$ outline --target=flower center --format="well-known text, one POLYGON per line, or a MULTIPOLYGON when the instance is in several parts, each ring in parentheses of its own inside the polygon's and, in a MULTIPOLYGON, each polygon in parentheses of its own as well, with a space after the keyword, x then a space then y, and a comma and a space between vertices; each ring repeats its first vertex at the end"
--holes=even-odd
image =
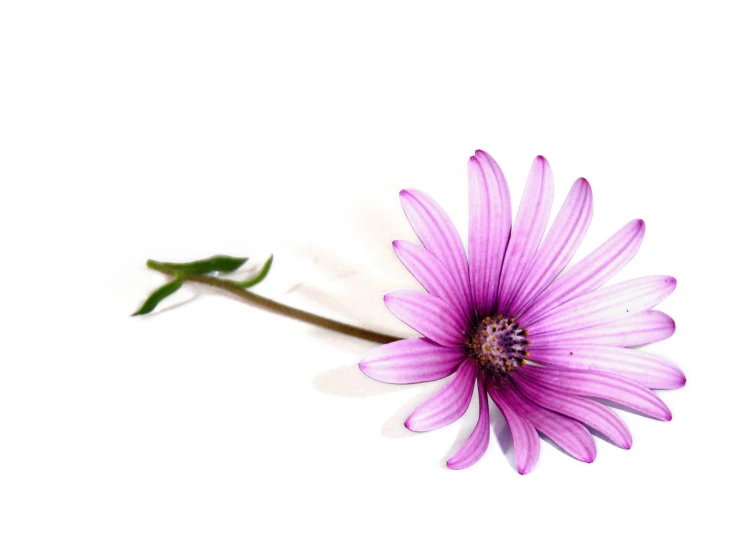
POLYGON ((501 314, 494 317, 485 317, 478 325, 476 330, 467 343, 470 354, 477 362, 480 368, 496 375, 501 375, 513 370, 525 363, 524 358, 527 354, 526 347, 529 343, 526 330, 521 328, 512 318, 504 318, 501 314))

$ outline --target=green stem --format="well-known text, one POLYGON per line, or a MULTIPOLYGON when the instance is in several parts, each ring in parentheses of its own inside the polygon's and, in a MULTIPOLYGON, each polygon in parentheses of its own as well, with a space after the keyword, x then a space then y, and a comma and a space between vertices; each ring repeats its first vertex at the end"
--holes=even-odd
POLYGON ((391 336, 343 323, 298 309, 280 303, 255 294, 242 288, 241 284, 205 275, 186 273, 177 270, 166 264, 152 260, 147 260, 147 267, 168 275, 175 276, 180 280, 200 283, 227 291, 254 305, 259 306, 270 311, 354 337, 383 344, 400 340, 400 337, 391 336))

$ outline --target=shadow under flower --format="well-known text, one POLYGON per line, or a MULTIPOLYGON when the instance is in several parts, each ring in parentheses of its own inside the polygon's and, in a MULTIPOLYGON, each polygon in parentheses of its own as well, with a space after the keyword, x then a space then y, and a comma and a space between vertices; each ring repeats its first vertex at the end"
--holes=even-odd
MULTIPOLYGON (((515 457, 513 447, 512 437, 507 423, 501 412, 494 403, 490 402, 489 405, 491 432, 491 447, 493 437, 513 469, 516 469, 515 457)), ((453 456, 469 437, 472 433, 478 421, 478 413, 479 407, 473 400, 466 414, 460 419, 461 423, 456 439, 450 446, 443 457, 439 461, 439 466, 445 469, 447 468, 447 460, 453 456), (475 417, 468 417, 473 413, 475 417)))
POLYGON ((492 431, 499 446, 512 468, 516 470, 515 454, 513 448, 513 444, 512 435, 509 427, 505 419, 499 409, 491 402, 491 419, 492 431))
POLYGON ((476 419, 467 421, 468 418, 464 418, 463 424, 459 426, 459 428, 457 436, 446 452, 443 457, 439 459, 439 466, 444 469, 447 469, 447 462, 457 451, 468 438, 474 430, 476 423, 476 419))
MULTIPOLYGON (((637 410, 622 405, 618 403, 602 399, 593 399, 598 402, 615 411, 617 414, 619 410, 623 412, 638 416, 643 418, 655 421, 663 421, 663 420, 641 412, 637 410)), ((654 392, 661 392, 669 392, 670 391, 651 391, 654 392)))
MULTIPOLYGON (((381 428, 381 433, 384 437, 393 439, 404 438, 408 438, 421 434, 411 431, 406 428, 404 423, 413 410, 430 395, 428 386, 422 386, 425 384, 418 384, 423 388, 413 398, 408 400, 389 418, 385 422, 381 428)), ((407 387, 409 385, 399 385, 407 387)))

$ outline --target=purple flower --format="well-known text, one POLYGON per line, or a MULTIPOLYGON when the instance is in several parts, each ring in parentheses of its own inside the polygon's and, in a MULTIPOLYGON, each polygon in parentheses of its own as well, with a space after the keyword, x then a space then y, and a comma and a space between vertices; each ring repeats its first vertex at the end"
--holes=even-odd
POLYGON ((671 420, 669 408, 649 389, 675 389, 685 385, 685 376, 676 366, 651 354, 630 348, 671 337, 676 325, 667 314, 651 309, 675 290, 677 280, 668 276, 645 277, 601 287, 632 259, 644 238, 644 221, 632 220, 587 257, 563 272, 584 237, 592 216, 592 191, 586 179, 577 179, 545 238, 544 233, 553 200, 553 180, 549 164, 541 155, 534 160, 516 220, 512 225, 509 189, 499 167, 489 154, 478 150, 469 162, 469 261, 456 229, 444 211, 430 197, 414 189, 400 192, 402 208, 423 246, 400 240, 392 243, 400 260, 427 291, 398 291, 385 295, 385 304, 394 315, 425 337, 397 341, 371 350, 358 365, 362 371, 374 379, 391 383, 419 383, 451 376, 441 388, 412 412, 404 424, 412 431, 430 431, 459 419, 469 407, 476 383, 480 409, 478 423, 470 436, 446 464, 454 470, 472 466, 487 451, 490 435, 489 397, 497 405, 510 427, 518 472, 526 474, 535 466, 540 451, 540 431, 578 460, 592 462, 597 452, 589 427, 626 450, 633 443, 628 428, 610 408, 594 399, 601 399, 660 420, 671 420))

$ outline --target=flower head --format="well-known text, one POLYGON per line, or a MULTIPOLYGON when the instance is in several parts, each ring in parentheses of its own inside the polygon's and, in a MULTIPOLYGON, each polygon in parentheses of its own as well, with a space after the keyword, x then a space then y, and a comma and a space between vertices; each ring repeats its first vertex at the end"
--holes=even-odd
POLYGON ((594 399, 605 400, 657 419, 671 420, 670 409, 649 389, 672 389, 684 386, 686 377, 676 366, 651 354, 630 348, 668 338, 675 332, 674 320, 653 308, 675 289, 676 280, 668 276, 653 276, 602 286, 632 259, 644 238, 644 221, 630 221, 591 254, 563 272, 584 237, 592 216, 592 190, 585 178, 576 180, 545 238, 544 233, 553 200, 553 178, 548 162, 541 155, 534 160, 514 224, 512 220, 509 189, 500 168, 488 154, 478 150, 469 162, 469 259, 453 223, 437 203, 419 190, 405 190, 400 193, 402 208, 423 246, 402 240, 392 243, 400 260, 427 291, 398 291, 385 295, 385 304, 394 315, 424 336, 381 345, 365 355, 359 368, 370 377, 390 383, 418 383, 451 376, 440 389, 412 412, 404 424, 412 431, 430 431, 459 419, 469 407, 476 384, 480 410, 478 422, 471 435, 446 464, 458 470, 474 464, 486 452, 490 436, 489 398, 497 405, 510 427, 517 468, 522 475, 532 470, 538 458, 541 432, 578 460, 592 462, 596 454, 595 442, 586 425, 626 450, 633 442, 628 428, 612 409, 594 399))

